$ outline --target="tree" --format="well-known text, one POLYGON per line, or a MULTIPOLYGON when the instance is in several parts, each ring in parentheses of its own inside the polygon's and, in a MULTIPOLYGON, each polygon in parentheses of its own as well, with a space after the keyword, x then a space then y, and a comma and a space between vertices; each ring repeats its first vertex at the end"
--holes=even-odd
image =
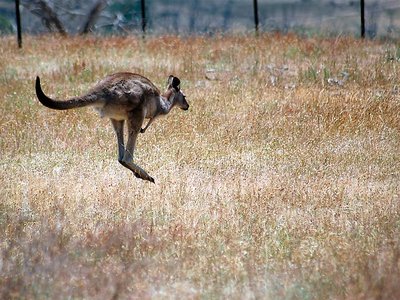
MULTIPOLYGON (((21 4, 26 8, 33 14, 37 16, 41 19, 43 23, 50 32, 56 32, 62 35, 67 35, 67 31, 65 26, 61 21, 54 9, 44 0, 24 0, 21 4)), ((85 21, 79 33, 81 34, 85 34, 89 33, 95 24, 101 12, 106 6, 106 0, 97 0, 92 8, 85 16, 85 21)))

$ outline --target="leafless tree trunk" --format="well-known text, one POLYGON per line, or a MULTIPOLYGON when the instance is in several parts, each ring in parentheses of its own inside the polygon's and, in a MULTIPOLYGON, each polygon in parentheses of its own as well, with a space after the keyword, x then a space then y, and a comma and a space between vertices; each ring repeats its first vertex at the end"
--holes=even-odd
POLYGON ((65 36, 67 33, 63 25, 59 19, 57 15, 45 1, 41 0, 34 0, 32 1, 22 1, 22 5, 26 7, 30 10, 32 14, 34 14, 40 18, 41 18, 44 24, 50 32, 57 32, 65 36))
MULTIPOLYGON (((67 31, 54 10, 48 5, 46 1, 42 0, 24 0, 21 4, 29 10, 33 14, 39 17, 50 32, 57 32, 63 35, 67 35, 67 31)), ((101 12, 106 6, 106 0, 98 0, 90 11, 87 15, 86 20, 79 34, 85 34, 89 33, 96 22, 101 12)))
POLYGON ((81 34, 86 34, 90 32, 101 12, 105 7, 106 5, 106 1, 104 0, 98 0, 91 10, 87 16, 87 19, 81 31, 81 34))

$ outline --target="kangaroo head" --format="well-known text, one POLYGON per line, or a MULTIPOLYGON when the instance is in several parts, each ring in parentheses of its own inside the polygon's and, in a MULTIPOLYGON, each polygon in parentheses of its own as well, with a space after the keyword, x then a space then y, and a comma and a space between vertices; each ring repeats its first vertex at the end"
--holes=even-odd
POLYGON ((170 75, 167 82, 167 92, 171 92, 170 101, 171 99, 174 103, 176 105, 180 108, 184 110, 188 110, 189 106, 188 102, 186 101, 186 97, 182 90, 180 88, 180 82, 179 78, 175 77, 172 75, 170 75))

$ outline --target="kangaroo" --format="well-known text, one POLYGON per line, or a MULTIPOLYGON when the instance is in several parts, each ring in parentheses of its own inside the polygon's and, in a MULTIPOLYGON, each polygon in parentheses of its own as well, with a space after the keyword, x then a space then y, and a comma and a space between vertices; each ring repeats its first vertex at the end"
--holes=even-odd
POLYGON ((118 161, 125 167, 132 171, 135 177, 155 183, 154 179, 143 169, 133 162, 133 156, 136 142, 139 132, 144 133, 157 117, 168 114, 175 105, 183 110, 188 110, 189 106, 184 93, 180 88, 180 79, 171 75, 168 78, 166 91, 161 94, 158 88, 147 78, 138 74, 123 72, 107 76, 91 89, 87 94, 78 97, 74 97, 64 101, 55 100, 45 95, 42 90, 39 76, 37 76, 35 85, 37 98, 43 105, 49 108, 59 110, 64 110, 82 107, 91 106, 95 108, 101 117, 106 117, 110 118, 113 128, 116 134, 118 146, 118 161), (127 124, 128 138, 126 145, 124 143, 124 128, 125 120, 127 124), (144 119, 149 119, 147 125, 142 129, 144 119))

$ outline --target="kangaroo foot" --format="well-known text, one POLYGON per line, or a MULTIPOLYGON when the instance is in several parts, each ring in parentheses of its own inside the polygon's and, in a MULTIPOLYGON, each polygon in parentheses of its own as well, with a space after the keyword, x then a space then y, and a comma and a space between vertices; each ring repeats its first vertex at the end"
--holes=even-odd
POLYGON ((150 182, 155 183, 154 178, 153 178, 146 173, 144 174, 142 174, 132 171, 135 177, 140 179, 150 181, 150 182))
POLYGON ((149 181, 153 183, 155 183, 154 178, 151 177, 147 172, 137 165, 131 161, 127 161, 121 160, 120 163, 125 167, 132 171, 135 177, 140 179, 149 181))

